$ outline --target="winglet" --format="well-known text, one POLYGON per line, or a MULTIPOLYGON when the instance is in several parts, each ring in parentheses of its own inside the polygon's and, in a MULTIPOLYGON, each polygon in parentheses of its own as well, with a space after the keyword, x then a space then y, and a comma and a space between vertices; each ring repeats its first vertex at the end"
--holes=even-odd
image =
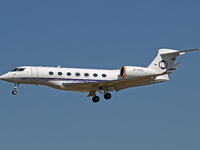
POLYGON ((170 74, 174 71, 176 70, 176 68, 183 62, 179 62, 173 66, 169 69, 161 74, 161 75, 170 74))

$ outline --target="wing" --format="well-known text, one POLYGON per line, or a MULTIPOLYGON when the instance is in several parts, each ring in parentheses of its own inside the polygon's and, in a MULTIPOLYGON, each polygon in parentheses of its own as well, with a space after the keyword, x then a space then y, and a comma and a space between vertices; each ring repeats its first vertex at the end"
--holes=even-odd
MULTIPOLYGON (((146 76, 131 78, 124 79, 112 80, 92 82, 74 83, 63 83, 63 86, 66 88, 70 88, 78 91, 83 89, 86 91, 98 91, 102 90, 113 91, 111 90, 119 91, 126 88, 140 86, 156 83, 155 81, 158 76, 161 76, 172 73, 181 63, 182 62, 179 62, 168 70, 161 74, 157 74, 146 76)), ((166 81, 167 80, 162 80, 162 81, 166 81)), ((159 81, 161 82, 161 80, 159 81)))
POLYGON ((157 77, 155 76, 145 76, 143 77, 133 78, 123 79, 115 80, 101 81, 97 82, 79 83, 63 83, 63 86, 67 88, 73 88, 77 90, 78 92, 78 89, 85 89, 87 91, 96 91, 103 90, 104 86, 105 87, 111 91, 114 90, 118 91, 122 89, 130 87, 139 86, 143 84, 154 80, 153 78, 157 77))

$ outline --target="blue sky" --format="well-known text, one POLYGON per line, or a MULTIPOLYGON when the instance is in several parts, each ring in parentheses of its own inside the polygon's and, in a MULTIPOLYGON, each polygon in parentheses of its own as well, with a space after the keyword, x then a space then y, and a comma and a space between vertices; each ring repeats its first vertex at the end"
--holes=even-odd
MULTIPOLYGON (((170 81, 154 85, 127 89, 117 93, 112 91, 112 99, 106 102, 100 94, 101 101, 95 105, 86 94, 58 90, 43 86, 27 85, 20 85, 16 96, 12 96, 13 84, 0 81, 0 150, 30 150, 41 149, 45 150, 66 149, 78 150, 82 149, 93 150, 112 149, 119 150, 124 149, 131 150, 135 149, 140 150, 146 149, 153 150, 186 150, 190 149, 199 150, 200 146, 200 124, 199 113, 200 83, 199 78, 200 50, 178 57, 177 61, 183 62, 180 66, 170 77, 170 81)), ((181 50, 200 48, 200 11, 199 7, 200 1, 196 0, 170 0, 166 1, 160 0, 125 1, 113 0, 100 1, 92 0, 79 1, 64 0, 24 1, 9 1, 1 0, 0 5, 0 57, 1 75, 18 66, 27 65, 73 67, 82 68, 117 69, 124 65, 147 66, 153 60, 159 48, 169 48, 181 50)))

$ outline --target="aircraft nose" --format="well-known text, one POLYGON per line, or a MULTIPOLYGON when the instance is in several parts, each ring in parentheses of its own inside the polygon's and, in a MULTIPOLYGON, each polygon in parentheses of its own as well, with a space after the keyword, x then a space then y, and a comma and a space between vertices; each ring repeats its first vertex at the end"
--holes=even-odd
POLYGON ((4 74, 0 76, 0 79, 6 81, 10 80, 9 79, 8 75, 6 74, 4 74))
POLYGON ((2 80, 6 79, 5 78, 5 75, 1 75, 0 78, 2 80))

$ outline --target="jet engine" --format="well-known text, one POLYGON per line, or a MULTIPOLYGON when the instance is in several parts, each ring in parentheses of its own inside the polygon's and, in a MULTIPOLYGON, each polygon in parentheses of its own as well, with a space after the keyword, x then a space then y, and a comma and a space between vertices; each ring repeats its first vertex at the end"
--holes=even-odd
POLYGON ((128 78, 141 76, 145 76, 155 74, 155 71, 154 70, 143 67, 127 66, 123 66, 122 68, 121 66, 120 72, 120 76, 123 78, 128 78))

